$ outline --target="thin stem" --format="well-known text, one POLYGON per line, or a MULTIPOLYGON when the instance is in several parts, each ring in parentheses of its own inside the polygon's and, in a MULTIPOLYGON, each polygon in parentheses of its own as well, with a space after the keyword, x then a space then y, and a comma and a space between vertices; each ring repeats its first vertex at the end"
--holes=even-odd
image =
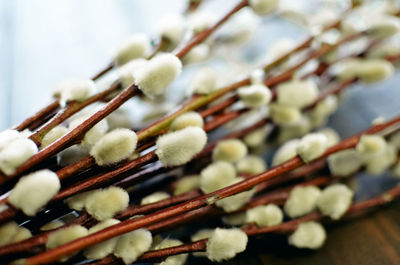
POLYGON ((114 63, 112 62, 110 63, 100 71, 91 78, 94 81, 98 80, 99 78, 103 76, 111 70, 113 69, 114 65, 114 63))

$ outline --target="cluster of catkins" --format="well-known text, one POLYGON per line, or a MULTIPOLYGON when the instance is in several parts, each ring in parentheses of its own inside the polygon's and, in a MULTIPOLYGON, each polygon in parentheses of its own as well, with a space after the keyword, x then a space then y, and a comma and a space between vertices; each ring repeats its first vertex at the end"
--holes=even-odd
MULTIPOLYGON (((262 155, 273 145, 280 144, 272 159, 271 167, 276 167, 297 156, 306 164, 311 163, 341 141, 336 131, 325 126, 328 119, 338 108, 340 95, 323 88, 353 80, 368 84, 386 79, 394 73, 394 66, 389 59, 400 55, 400 46, 396 45, 396 33, 400 30, 399 6, 389 0, 373 10, 368 5, 354 1, 350 12, 340 19, 339 27, 324 28, 338 19, 338 14, 330 10, 321 10, 314 16, 280 5, 278 0, 244 0, 246 7, 228 21, 227 27, 191 48, 184 56, 172 52, 182 46, 190 39, 210 29, 217 22, 216 15, 199 10, 192 11, 185 15, 169 15, 161 20, 158 27, 159 39, 155 43, 145 34, 135 34, 116 50, 113 60, 113 69, 99 80, 67 80, 60 83, 53 93, 63 109, 75 102, 84 102, 116 82, 120 82, 120 88, 109 95, 106 101, 117 97, 122 89, 135 85, 140 91, 139 99, 142 109, 147 109, 140 123, 133 123, 130 113, 121 107, 94 125, 79 140, 56 154, 49 163, 39 164, 39 168, 21 176, 9 192, 4 189, 6 199, 1 200, 0 215, 11 208, 22 212, 26 220, 37 218, 47 209, 52 209, 51 200, 66 188, 57 173, 57 169, 72 168, 85 158, 92 159, 94 172, 111 172, 146 155, 153 155, 153 160, 136 172, 152 169, 156 166, 175 169, 174 175, 181 175, 173 182, 138 199, 135 192, 141 185, 134 185, 125 189, 118 185, 86 187, 83 192, 69 196, 62 202, 73 212, 43 225, 34 236, 22 223, 10 220, 0 226, 0 248, 46 233, 45 248, 52 249, 123 222, 117 217, 132 206, 149 205, 168 200, 196 191, 200 194, 207 194, 244 181, 250 176, 261 174, 268 170, 267 162, 262 155), (220 139, 213 143, 212 150, 206 158, 196 157, 206 148, 210 134, 205 128, 210 119, 197 111, 202 105, 183 112, 158 131, 153 132, 155 145, 138 151, 143 141, 133 128, 154 128, 147 124, 157 124, 159 118, 172 109, 164 100, 167 88, 180 76, 183 66, 209 60, 222 49, 236 49, 248 43, 260 21, 258 16, 273 14, 300 23, 310 34, 313 43, 272 67, 255 69, 249 72, 249 82, 232 93, 236 96, 234 103, 226 107, 229 111, 244 110, 236 120, 226 122, 225 132, 238 131, 264 118, 267 125, 257 128, 238 138, 220 139), (353 33, 357 38, 309 59, 310 52, 338 43, 340 39, 353 33), (265 81, 269 77, 292 71, 289 79, 267 86, 265 81), (95 221, 83 225, 70 223, 70 217, 79 218, 85 212, 95 221), (321 78, 316 74, 308 76, 322 62, 329 66, 321 78), (192 160, 196 163, 196 172, 184 166, 192 160), (307 62, 293 72, 291 67, 303 61, 307 62), (362 16, 366 23, 353 23, 362 16), (374 19, 368 19, 372 12, 374 19)), ((245 227, 253 225, 259 228, 276 226, 289 219, 295 219, 316 211, 334 220, 342 218, 353 202, 354 190, 341 183, 341 177, 350 177, 362 170, 374 176, 391 169, 394 176, 400 176, 400 162, 397 155, 400 149, 400 132, 395 132, 388 137, 374 134, 362 136, 355 148, 336 152, 326 159, 332 181, 319 186, 299 182, 291 187, 283 204, 275 203, 251 206, 251 201, 265 190, 256 186, 222 199, 211 197, 208 203, 219 209, 223 227, 202 229, 190 235, 192 241, 207 239, 205 254, 197 251, 194 256, 202 256, 217 262, 230 259, 246 249, 248 238, 245 227)), ((9 129, 0 133, 0 169, 3 177, 14 177, 19 167, 37 155, 48 150, 58 140, 81 126, 106 104, 97 102, 51 128, 38 142, 30 139, 32 132, 27 129, 20 131, 9 129)), ((182 245, 182 241, 167 236, 163 239, 144 227, 83 249, 83 256, 87 259, 100 260, 111 255, 127 264, 137 261, 144 253, 182 245)), ((187 95, 207 100, 221 92, 221 83, 232 81, 209 66, 200 69, 192 79, 187 95)), ((288 238, 289 244, 299 248, 318 249, 326 241, 326 233, 320 222, 301 222, 288 238)), ((269 49, 267 60, 273 61, 295 49, 296 44, 284 39, 269 49)), ((168 256, 161 264, 184 264, 188 254, 168 256)), ((77 172, 72 181, 85 180, 84 173, 77 172)), ((62 256, 61 261, 66 261, 74 255, 62 256)), ((189 1, 198 8, 201 1, 189 1)), ((227 98, 212 100, 217 104, 227 98)), ((144 215, 132 215, 133 220, 144 215)))

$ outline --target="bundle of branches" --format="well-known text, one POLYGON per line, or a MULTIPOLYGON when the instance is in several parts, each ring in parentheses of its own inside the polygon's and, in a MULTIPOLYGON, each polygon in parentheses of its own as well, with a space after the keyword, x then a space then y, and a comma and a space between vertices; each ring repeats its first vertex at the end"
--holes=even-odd
MULTIPOLYGON (((400 196, 400 187, 396 186, 378 196, 362 202, 354 202, 354 189, 347 184, 361 170, 377 176, 390 169, 393 175, 400 175, 399 151, 400 147, 399 117, 375 120, 372 127, 342 141, 334 129, 326 127, 327 120, 337 109, 342 92, 357 83, 366 85, 388 79, 395 71, 395 65, 400 57, 400 48, 391 42, 399 30, 398 5, 389 1, 372 10, 368 5, 354 1, 334 16, 321 12, 316 16, 278 7, 278 0, 241 0, 218 20, 201 10, 201 1, 191 1, 183 15, 169 16, 161 21, 158 37, 153 39, 141 34, 133 35, 117 50, 111 63, 91 79, 62 81, 55 89, 53 102, 15 127, 0 133, 0 181, 2 195, 0 217, 0 260, 24 264, 44 264, 58 261, 71 263, 110 264, 146 262, 160 262, 164 264, 185 264, 188 253, 217 262, 232 258, 245 250, 250 236, 271 233, 288 234, 288 243, 299 248, 318 249, 326 241, 326 232, 321 223, 374 209, 390 202, 400 196), (234 21, 247 16, 253 22, 260 16, 274 15, 287 19, 294 19, 306 28, 308 36, 297 44, 279 43, 271 51, 266 63, 251 70, 245 78, 236 81, 231 70, 226 78, 211 67, 200 68, 187 90, 188 98, 171 110, 165 102, 167 88, 177 79, 184 67, 217 56, 224 51, 244 47, 254 32, 255 24, 237 26, 234 21), (140 124, 133 124, 130 115, 120 107, 132 98, 149 107, 140 124), (263 154, 276 149, 269 169, 263 154), (353 23, 354 17, 369 22, 359 28, 353 23), (216 31, 227 21, 225 31, 216 31), (380 19, 367 20, 371 14, 380 19), (196 229, 183 229, 195 224, 196 229)), ((240 65, 240 72, 246 72, 245 66, 240 65)))

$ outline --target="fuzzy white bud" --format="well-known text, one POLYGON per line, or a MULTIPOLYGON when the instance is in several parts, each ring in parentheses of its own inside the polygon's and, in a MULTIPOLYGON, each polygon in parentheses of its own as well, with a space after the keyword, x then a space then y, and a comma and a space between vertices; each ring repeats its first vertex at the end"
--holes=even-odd
POLYGON ((247 173, 252 175, 256 175, 266 171, 267 167, 266 163, 261 157, 254 155, 248 155, 242 159, 237 162, 236 167, 237 171, 240 173, 247 173))
POLYGON ((268 135, 270 131, 269 128, 265 127, 263 127, 255 130, 246 135, 243 139, 247 146, 252 148, 257 147, 258 147, 264 144, 265 140, 268 135))
POLYGON ((161 18, 159 22, 158 23, 157 30, 159 35, 164 39, 168 41, 174 46, 176 46, 180 42, 184 35, 185 29, 185 21, 182 15, 178 14, 170 14, 161 18))
POLYGON ((399 18, 392 16, 382 16, 373 19, 371 24, 369 30, 368 28, 368 33, 372 36, 379 38, 387 38, 392 36, 398 33, 400 29, 400 22, 399 18))
MULTIPOLYGON (((104 119, 100 121, 89 130, 85 133, 84 137, 81 144, 84 148, 90 149, 105 135, 108 129, 108 124, 106 119, 104 119)), ((76 118, 71 121, 68 128, 69 130, 73 130, 75 128, 80 125, 90 117, 87 115, 83 115, 76 118)))
POLYGON ((248 210, 246 212, 246 223, 254 223, 258 225, 260 227, 267 227, 277 225, 283 222, 283 214, 282 210, 277 206, 278 205, 272 204, 265 205, 267 206, 261 205, 256 207, 248 210))
POLYGON ((265 86, 261 84, 256 84, 244 87, 243 87, 238 90, 238 94, 241 100, 247 107, 256 108, 266 105, 271 101, 272 96, 271 92, 268 87, 265 86))
POLYGON ((324 153, 327 148, 328 142, 327 138, 324 134, 320 133, 312 133, 303 137, 298 144, 296 150, 297 154, 303 159, 303 161, 307 163, 315 159, 324 153))
POLYGON ((311 212, 315 209, 318 198, 321 192, 319 188, 314 186, 297 186, 290 191, 289 197, 285 203, 284 209, 288 216, 292 218, 298 217, 307 214, 311 212))
POLYGON ((126 88, 134 83, 134 75, 137 70, 144 66, 147 62, 147 60, 142 58, 138 58, 140 59, 135 59, 123 65, 117 69, 117 74, 120 81, 122 85, 122 87, 126 88))
POLYGON ((62 102, 64 103, 72 101, 81 101, 85 100, 90 97, 96 93, 96 87, 93 81, 88 79, 83 79, 81 80, 67 80, 63 81, 57 86, 56 91, 60 91, 61 101, 62 102))
POLYGON ((114 164, 128 158, 134 151, 136 147, 137 143, 137 137, 135 132, 131 130, 127 129, 116 129, 104 135, 93 147, 89 153, 94 157, 97 164, 101 166, 114 164))
POLYGON ((188 176, 184 177, 178 181, 175 187, 174 191, 174 195, 179 195, 196 189, 200 188, 200 176, 196 175, 191 175, 193 176, 188 176))
POLYGON ((10 243, 18 232, 18 228, 19 228, 17 223, 13 221, 3 224, 0 227, 0 247, 3 246, 4 246, 10 243))
POLYGON ((189 28, 195 33, 199 33, 209 28, 216 22, 217 18, 215 14, 209 12, 199 11, 194 13, 193 13, 188 19, 189 28))
POLYGON ((207 140, 207 135, 203 129, 198 127, 186 127, 184 129, 161 136, 157 140, 156 144, 157 148, 156 153, 158 157, 164 166, 175 166, 184 164, 191 160, 191 159, 203 149, 206 144, 207 140))
POLYGON ((11 130, 10 129, 0 132, 0 151, 10 143, 15 140, 23 137, 19 134, 21 133, 15 130, 11 130))
POLYGON ((205 193, 209 193, 226 186, 230 184, 236 178, 236 174, 235 169, 230 163, 222 161, 218 161, 211 164, 205 168, 201 171, 200 186, 201 190, 205 193))
MULTIPOLYGON (((182 265, 186 262, 188 255, 189 254, 182 254, 178 255, 170 256, 167 258, 162 262, 158 265, 182 265)), ((182 245, 182 242, 180 240, 167 238, 163 240, 160 243, 155 246, 154 250, 158 250, 177 246, 182 245)))
POLYGON ((237 212, 239 213, 235 213, 224 216, 222 219, 224 223, 230 226, 240 226, 244 224, 245 224, 246 220, 246 216, 245 212, 237 212))
POLYGON ((340 137, 338 134, 334 129, 330 128, 324 128, 318 131, 318 133, 320 133, 326 136, 327 140, 327 146, 328 148, 333 146, 340 142, 340 137))
POLYGON ((385 139, 381 136, 377 135, 362 135, 356 147, 356 151, 359 153, 360 157, 364 160, 368 160, 381 155, 385 150, 387 146, 385 139))
POLYGON ((88 150, 80 145, 74 145, 70 147, 69 147, 57 154, 57 163, 62 167, 64 167, 73 164, 78 161, 84 157, 88 155, 88 150))
MULTIPOLYGON (((237 210, 243 206, 245 204, 252 198, 256 191, 255 187, 252 189, 248 190, 219 200, 216 203, 217 206, 224 209, 224 211, 229 213, 237 210)), ((227 185, 226 186, 232 185, 236 183, 240 182, 244 180, 244 178, 240 177, 236 177, 232 182, 228 183, 226 183, 227 185)))
POLYGON ((31 216, 35 215, 42 207, 46 205, 51 198, 59 191, 61 185, 58 176, 53 172, 49 170, 43 169, 27 175, 21 178, 12 190, 8 198, 8 202, 15 207, 22 210, 26 215, 31 216))
POLYGON ((114 57, 114 62, 118 65, 122 65, 134 59, 148 57, 151 51, 151 42, 148 36, 144 34, 135 34, 123 42, 120 47, 116 51, 114 57))
POLYGON ((131 129, 133 126, 133 122, 129 114, 129 112, 123 109, 117 109, 109 115, 106 118, 109 128, 109 130, 111 130, 119 128, 126 128, 131 129))
POLYGON ((190 64, 198 63, 202 62, 206 60, 210 57, 211 51, 210 45, 206 43, 203 43, 199 44, 193 48, 184 56, 182 60, 185 65, 190 64))
POLYGON ((119 237, 114 253, 118 257, 122 258, 125 264, 130 264, 137 260, 142 254, 150 249, 152 242, 152 237, 151 232, 145 229, 138 229, 131 232, 125 234, 119 237))
POLYGON ((241 230, 237 228, 228 229, 216 228, 209 239, 207 243, 206 250, 207 257, 212 261, 217 261, 217 262, 233 258, 239 253, 244 251, 247 245, 248 239, 247 235, 241 230))
POLYGON ((324 243, 326 239, 326 232, 323 226, 316 222, 309 222, 301 223, 293 234, 289 238, 289 244, 299 248, 319 249, 324 243))
POLYGON ((331 173, 336 176, 347 176, 354 173, 358 171, 362 164, 362 160, 358 153, 353 149, 347 149, 349 150, 345 150, 337 152, 329 156, 327 160, 328 160, 328 165, 331 173))
POLYGON ((98 220, 102 221, 111 218, 116 214, 124 210, 128 206, 129 202, 129 197, 128 193, 124 190, 120 188, 116 187, 111 187, 101 190, 97 190, 89 195, 86 199, 85 207, 88 213, 98 220))
POLYGON ((77 194, 66 199, 65 202, 71 210, 72 209, 73 209, 77 211, 80 211, 84 209, 86 204, 86 201, 89 196, 90 195, 95 192, 97 192, 97 190, 90 190, 92 191, 88 191, 77 194))
POLYGON ((250 0, 249 3, 250 6, 253 10, 255 14, 260 15, 267 15, 275 11, 279 6, 279 0, 250 0))
POLYGON ((41 149, 46 147, 65 135, 69 130, 65 127, 60 125, 50 130, 43 138, 42 142, 40 146, 41 149))
POLYGON ((358 76, 361 80, 363 82, 368 84, 370 83, 374 83, 382 81, 392 76, 395 70, 392 64, 386 60, 380 59, 370 59, 362 62, 359 66, 358 72, 358 76))
POLYGON ((23 138, 19 138, 11 142, 0 150, 0 167, 1 171, 7 175, 13 174, 18 167, 39 151, 35 143, 29 139, 23 138))
POLYGON ((300 121, 302 116, 300 110, 297 108, 289 106, 278 104, 271 104, 270 107, 270 115, 274 122, 278 124, 279 125, 291 125, 295 124, 300 121))
POLYGON ((280 147, 275 153, 272 161, 272 165, 275 166, 279 165, 291 159, 297 155, 297 146, 300 141, 299 139, 294 139, 287 142, 280 147))
MULTIPOLYGON (((87 236, 88 232, 88 231, 85 227, 78 225, 73 225, 50 233, 46 243, 46 248, 49 249, 55 248, 57 247, 65 244, 82 237, 87 236)), ((69 259, 70 256, 65 257, 61 258, 61 261, 64 262, 69 259)))
POLYGON ((169 198, 170 196, 167 192, 159 191, 157 192, 155 192, 145 197, 141 200, 141 205, 149 204, 164 200, 165 199, 169 198))
POLYGON ((387 146, 381 154, 381 155, 372 158, 366 161, 365 165, 366 167, 366 172, 373 175, 377 175, 381 174, 396 162, 397 157, 397 153, 396 149, 392 146, 391 145, 387 145, 387 146))
POLYGON ((51 221, 40 227, 40 231, 47 231, 55 229, 60 227, 66 224, 63 221, 59 220, 54 220, 52 221, 51 221))
POLYGON ((217 89, 217 72, 213 69, 209 67, 205 67, 200 69, 194 77, 190 85, 190 90, 197 94, 207 95, 213 92, 217 89))
POLYGON ((241 140, 237 139, 229 139, 227 140, 223 140, 218 143, 215 147, 213 151, 212 157, 214 161, 221 161, 219 160, 230 162, 232 163, 237 161, 241 159, 247 155, 247 147, 241 140))
POLYGON ((395 56, 400 54, 400 47, 394 43, 392 42, 387 41, 387 42, 378 43, 377 45, 371 48, 371 49, 367 54, 368 58, 383 58, 383 59, 389 56, 395 56))
POLYGON ((391 145, 397 149, 400 149, 400 131, 395 133, 394 133, 389 137, 389 141, 390 145, 391 145))
POLYGON ((335 220, 340 219, 345 213, 350 206, 352 201, 353 195, 354 195, 353 191, 343 184, 334 184, 325 188, 321 193, 317 201, 317 206, 320 211, 325 215, 329 216, 335 220))
POLYGON ((319 102, 317 104, 312 112, 312 115, 316 118, 321 118, 325 119, 326 118, 337 110, 338 104, 338 100, 337 96, 333 95, 329 95, 319 102))
POLYGON ((190 111, 192 112, 187 112, 179 116, 175 119, 173 121, 170 126, 170 131, 175 131, 183 129, 190 126, 203 128, 204 122, 202 117, 198 112, 190 111))
MULTIPOLYGON (((115 237, 103 242, 97 244, 88 248, 88 249, 84 250, 84 256, 88 259, 101 259, 112 253, 116 245, 119 238, 115 237)), ((120 223, 120 221, 115 219, 108 219, 91 227, 88 231, 88 234, 92 234, 102 230, 116 224, 120 223)))
POLYGON ((161 54, 153 58, 145 64, 139 69, 134 73, 135 84, 139 87, 144 94, 150 98, 152 98, 163 95, 168 86, 178 77, 181 72, 182 68, 182 64, 179 58, 174 55, 169 53, 164 53, 166 54, 161 54))
POLYGON ((318 88, 316 84, 311 81, 294 80, 290 81, 278 85, 277 90, 277 102, 280 104, 297 108, 301 108, 305 107, 315 101, 318 96, 318 88))
POLYGON ((284 125, 280 127, 278 139, 278 143, 283 143, 294 138, 302 137, 306 134, 311 131, 312 127, 312 125, 309 117, 305 115, 302 115, 300 119, 297 123, 289 125, 284 125))
POLYGON ((29 238, 32 237, 32 233, 27 228, 23 227, 18 227, 17 233, 15 235, 10 243, 14 243, 19 242, 21 241, 29 238))

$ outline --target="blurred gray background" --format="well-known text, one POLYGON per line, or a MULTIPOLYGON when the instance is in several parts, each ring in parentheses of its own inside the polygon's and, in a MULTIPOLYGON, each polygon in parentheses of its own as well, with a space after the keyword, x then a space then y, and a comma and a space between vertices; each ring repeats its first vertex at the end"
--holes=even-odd
MULTIPOLYGON (((182 12, 187 4, 185 0, 84 0, 0 0, 0 129, 4 129, 19 122, 49 102, 52 89, 60 80, 68 78, 88 78, 108 63, 113 48, 132 33, 141 32, 155 35, 155 24, 163 14, 182 12)), ((399 104, 400 94, 398 87, 400 76, 398 74, 388 81, 368 87, 358 86, 347 93, 343 99, 338 113, 331 119, 331 124, 346 136, 368 126, 372 119, 380 115, 388 118, 400 112, 399 104)), ((253 42, 241 50, 245 57, 252 61, 259 57, 274 40, 284 37, 295 39, 305 35, 298 27, 274 18, 265 18, 253 42)), ((202 8, 211 10, 220 15, 235 4, 237 0, 207 0, 202 8)), ((320 6, 333 6, 342 5, 344 1, 333 0, 327 1, 319 0, 307 1, 285 0, 286 4, 298 5, 302 1, 309 8, 320 6)), ((194 71, 199 66, 189 66, 188 72, 194 71)))

